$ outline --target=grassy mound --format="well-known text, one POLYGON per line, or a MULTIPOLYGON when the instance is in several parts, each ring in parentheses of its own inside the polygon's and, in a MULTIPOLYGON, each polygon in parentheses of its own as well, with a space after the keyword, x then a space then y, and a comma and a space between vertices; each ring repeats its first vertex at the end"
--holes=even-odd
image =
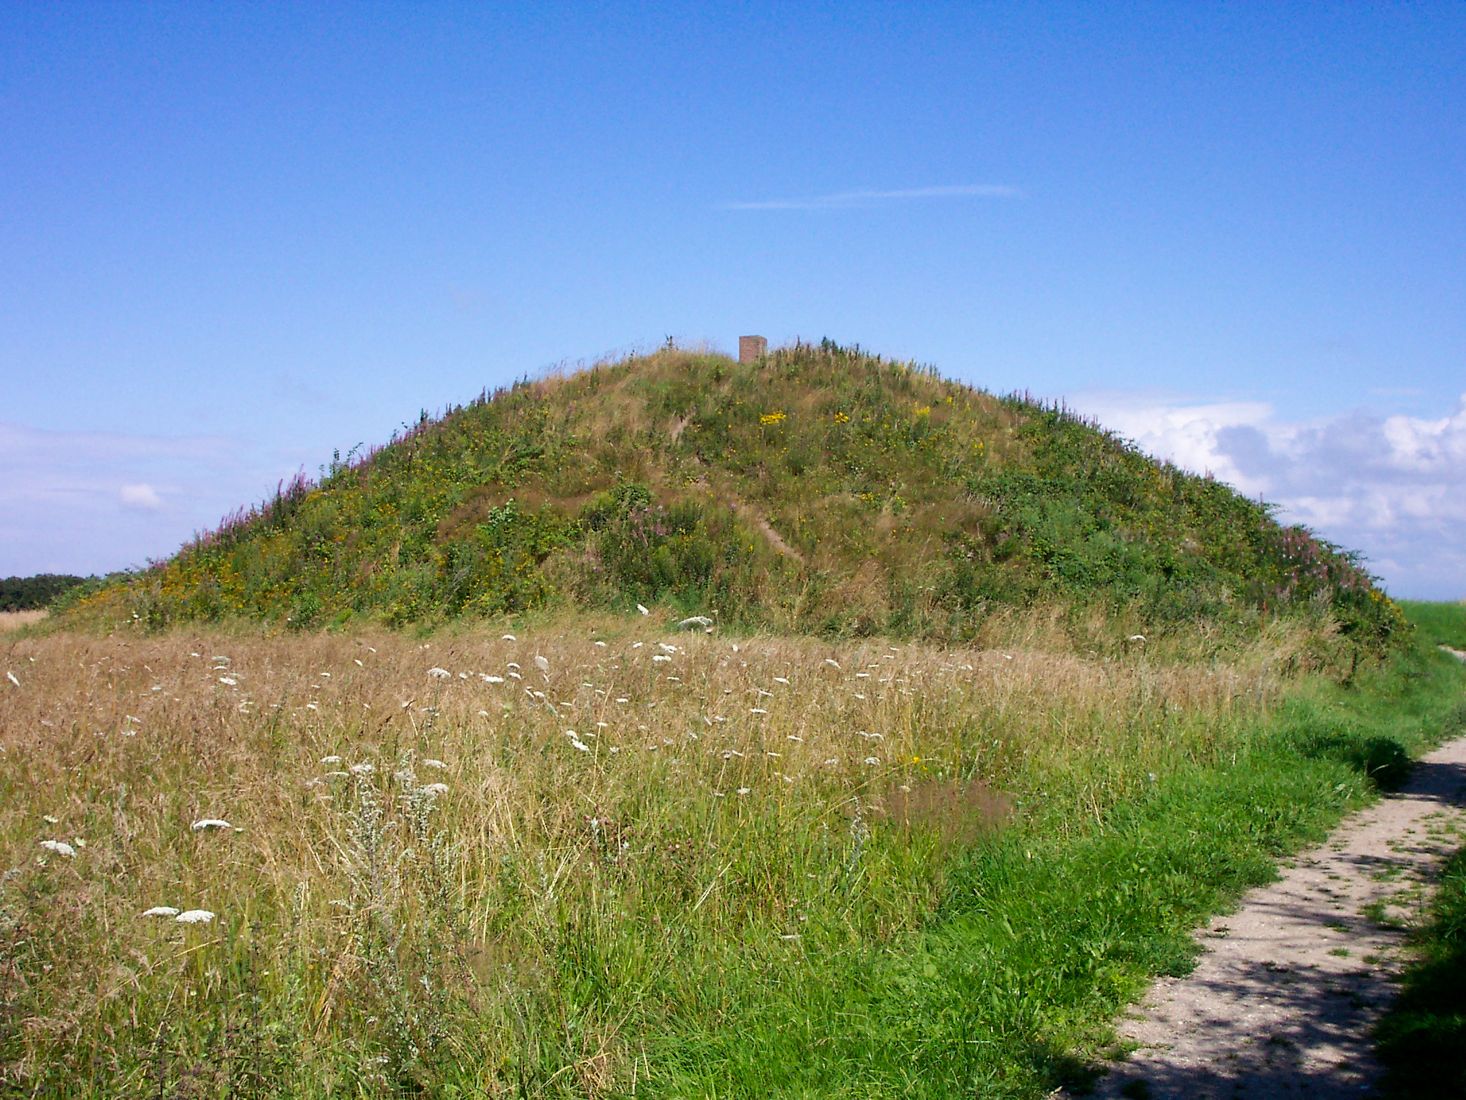
POLYGON ((420 423, 377 451, 333 462, 316 485, 299 479, 264 505, 235 515, 164 563, 78 601, 87 613, 149 625, 244 616, 308 627, 366 617, 393 625, 508 613, 555 604, 617 609, 658 602, 687 614, 716 614, 723 624, 803 633, 973 639, 994 614, 1040 602, 1080 621, 1097 610, 1151 632, 1202 618, 1250 628, 1266 615, 1297 612, 1330 618, 1354 641, 1376 647, 1401 626, 1400 615, 1348 553, 1272 519, 1268 507, 1213 481, 1155 462, 1114 436, 1062 410, 1017 397, 999 398, 905 364, 826 344, 779 349, 754 364, 674 350, 514 386, 420 423))

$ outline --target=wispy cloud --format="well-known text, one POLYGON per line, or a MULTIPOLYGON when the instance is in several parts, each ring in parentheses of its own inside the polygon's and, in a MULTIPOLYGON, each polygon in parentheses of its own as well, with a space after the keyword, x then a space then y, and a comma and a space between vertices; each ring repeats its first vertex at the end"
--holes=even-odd
POLYGON ((746 211, 773 210, 811 210, 872 208, 878 206, 919 201, 985 198, 1022 198, 1022 192, 1013 186, 990 184, 962 184, 889 190, 854 190, 811 197, 742 201, 724 204, 723 209, 746 211))

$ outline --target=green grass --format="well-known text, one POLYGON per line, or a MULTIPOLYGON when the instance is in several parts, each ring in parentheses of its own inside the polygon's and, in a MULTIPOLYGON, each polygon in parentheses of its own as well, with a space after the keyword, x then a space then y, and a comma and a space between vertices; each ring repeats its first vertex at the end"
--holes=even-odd
POLYGON ((106 639, 58 634, 13 643, 7 661, 19 674, 0 715, 0 853, 13 872, 0 884, 0 1096, 304 1096, 1041 1096, 1059 1084, 1081 1084, 1114 1041, 1111 1020, 1156 974, 1185 972, 1194 957, 1189 931, 1401 773, 1400 762, 1459 727, 1463 667, 1436 649, 1438 611, 1411 607, 1427 622, 1388 662, 1363 664, 1346 684, 1267 670, 1288 664, 1288 644, 1262 644, 1236 666, 1162 666, 1146 650, 1112 658, 670 634, 654 619, 571 621, 510 642, 465 632, 424 637, 197 633, 106 639), (929 784, 962 796, 973 827, 952 828, 938 799, 905 824, 892 809, 929 784), (512 657, 528 672, 524 685, 425 676, 428 667, 501 670, 512 657), (189 929, 138 914, 159 903, 216 909, 216 923, 189 929), (87 839, 76 857, 45 856, 36 842, 50 836, 87 839), (376 763, 373 773, 324 775, 326 754, 376 763), (242 834, 194 834, 187 823, 220 813, 242 834), (589 740, 598 715, 608 723, 583 753, 566 742, 569 721, 589 740), (433 802, 423 784, 441 775, 449 792, 433 802), (540 684, 556 712, 523 690, 540 684))
MULTIPOLYGON (((1450 1095, 1466 1095, 1466 851, 1458 850, 1444 869, 1428 922, 1411 936, 1414 961, 1405 974, 1402 995, 1376 1030, 1380 1054, 1388 1070, 1385 1095, 1403 1100, 1450 1095)), ((1405 604, 1425 644, 1443 644, 1466 650, 1466 609, 1460 604, 1405 604)), ((1447 719, 1451 733, 1466 734, 1466 702, 1462 702, 1447 719)))
MULTIPOLYGON (((1114 1037, 1107 1022, 1157 975, 1187 973, 1196 950, 1188 932, 1251 886, 1271 880, 1278 858, 1324 836, 1341 815, 1401 776, 1395 763, 1466 729, 1460 697, 1465 674, 1456 662, 1430 650, 1439 629, 1466 626, 1466 610, 1414 605, 1426 624, 1416 648, 1347 688, 1320 684, 1288 700, 1234 760, 1182 768, 1142 796, 1117 804, 1096 827, 1067 837, 1041 817, 968 855, 933 922, 899 946, 852 952, 837 964, 803 968, 797 955, 723 977, 714 1005, 702 1005, 663 1041, 668 1056, 653 1063, 677 1068, 653 1079, 658 1094, 832 1096, 1040 1096, 1060 1085, 1081 1087, 1114 1037)), ((1459 982, 1451 994, 1457 1015, 1441 1019, 1440 1039, 1460 1026, 1459 982)))
POLYGON ((424 415, 384 448, 330 462, 317 482, 295 481, 258 508, 243 510, 157 568, 73 598, 83 616, 159 629, 171 622, 249 617, 301 629, 367 619, 398 625, 481 618, 558 605, 630 611, 635 602, 718 616, 724 625, 789 633, 971 640, 995 617, 1037 603, 1064 610, 1064 629, 1079 646, 1099 644, 1085 625, 1096 617, 1128 620, 1127 634, 1186 635, 1204 621, 1213 645, 1253 636, 1274 616, 1331 617, 1349 646, 1374 653, 1398 631, 1400 616, 1350 554, 1272 518, 1270 509, 1216 482, 1149 459, 1115 436, 1058 408, 1015 397, 1000 398, 941 378, 933 371, 825 343, 777 350, 755 364, 675 350, 514 386, 432 419, 424 415))
POLYGON ((1412 938, 1416 960, 1405 974, 1403 993, 1377 1030, 1380 1055, 1388 1070, 1384 1095, 1402 1100, 1466 1094, 1466 850, 1461 850, 1448 862, 1431 909, 1429 923, 1412 938))

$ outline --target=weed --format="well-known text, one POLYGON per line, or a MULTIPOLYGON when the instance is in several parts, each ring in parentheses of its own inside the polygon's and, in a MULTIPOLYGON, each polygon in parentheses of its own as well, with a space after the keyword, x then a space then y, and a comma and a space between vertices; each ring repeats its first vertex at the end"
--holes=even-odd
POLYGON ((1307 640, 1289 659, 1351 676, 1399 639, 1406 623, 1351 555, 1299 528, 1277 525, 1270 509, 1219 484, 1150 460, 1115 436, 1058 408, 1016 396, 1001 399, 939 378, 935 372, 826 342, 778 349, 751 365, 673 348, 565 376, 527 381, 407 425, 386 447, 334 457, 315 483, 298 476, 261 505, 235 513, 170 559, 130 578, 77 591, 67 618, 159 630, 174 622, 250 617, 303 629, 365 617, 398 626, 574 605, 600 610, 661 602, 685 615, 718 609, 723 625, 775 631, 995 643, 1018 608, 1052 608, 1070 646, 1110 648, 1140 632, 1152 648, 1233 650, 1275 621, 1302 623, 1307 640))

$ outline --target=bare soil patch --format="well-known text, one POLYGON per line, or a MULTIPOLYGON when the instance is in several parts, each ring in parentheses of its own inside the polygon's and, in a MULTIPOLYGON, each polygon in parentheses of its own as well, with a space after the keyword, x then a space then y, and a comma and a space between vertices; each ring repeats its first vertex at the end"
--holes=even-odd
POLYGON ((1206 951, 1188 978, 1160 980, 1119 1030, 1138 1049, 1097 1084, 1096 1097, 1228 1097, 1357 1097, 1372 1092, 1381 1072, 1372 1050, 1372 1028, 1397 991, 1403 939, 1412 921, 1423 918, 1427 888, 1445 859, 1459 845, 1466 816, 1466 738, 1458 738, 1420 760, 1405 787, 1347 820, 1324 845, 1299 857, 1274 884, 1249 892, 1236 912, 1216 918, 1199 934, 1206 951))

